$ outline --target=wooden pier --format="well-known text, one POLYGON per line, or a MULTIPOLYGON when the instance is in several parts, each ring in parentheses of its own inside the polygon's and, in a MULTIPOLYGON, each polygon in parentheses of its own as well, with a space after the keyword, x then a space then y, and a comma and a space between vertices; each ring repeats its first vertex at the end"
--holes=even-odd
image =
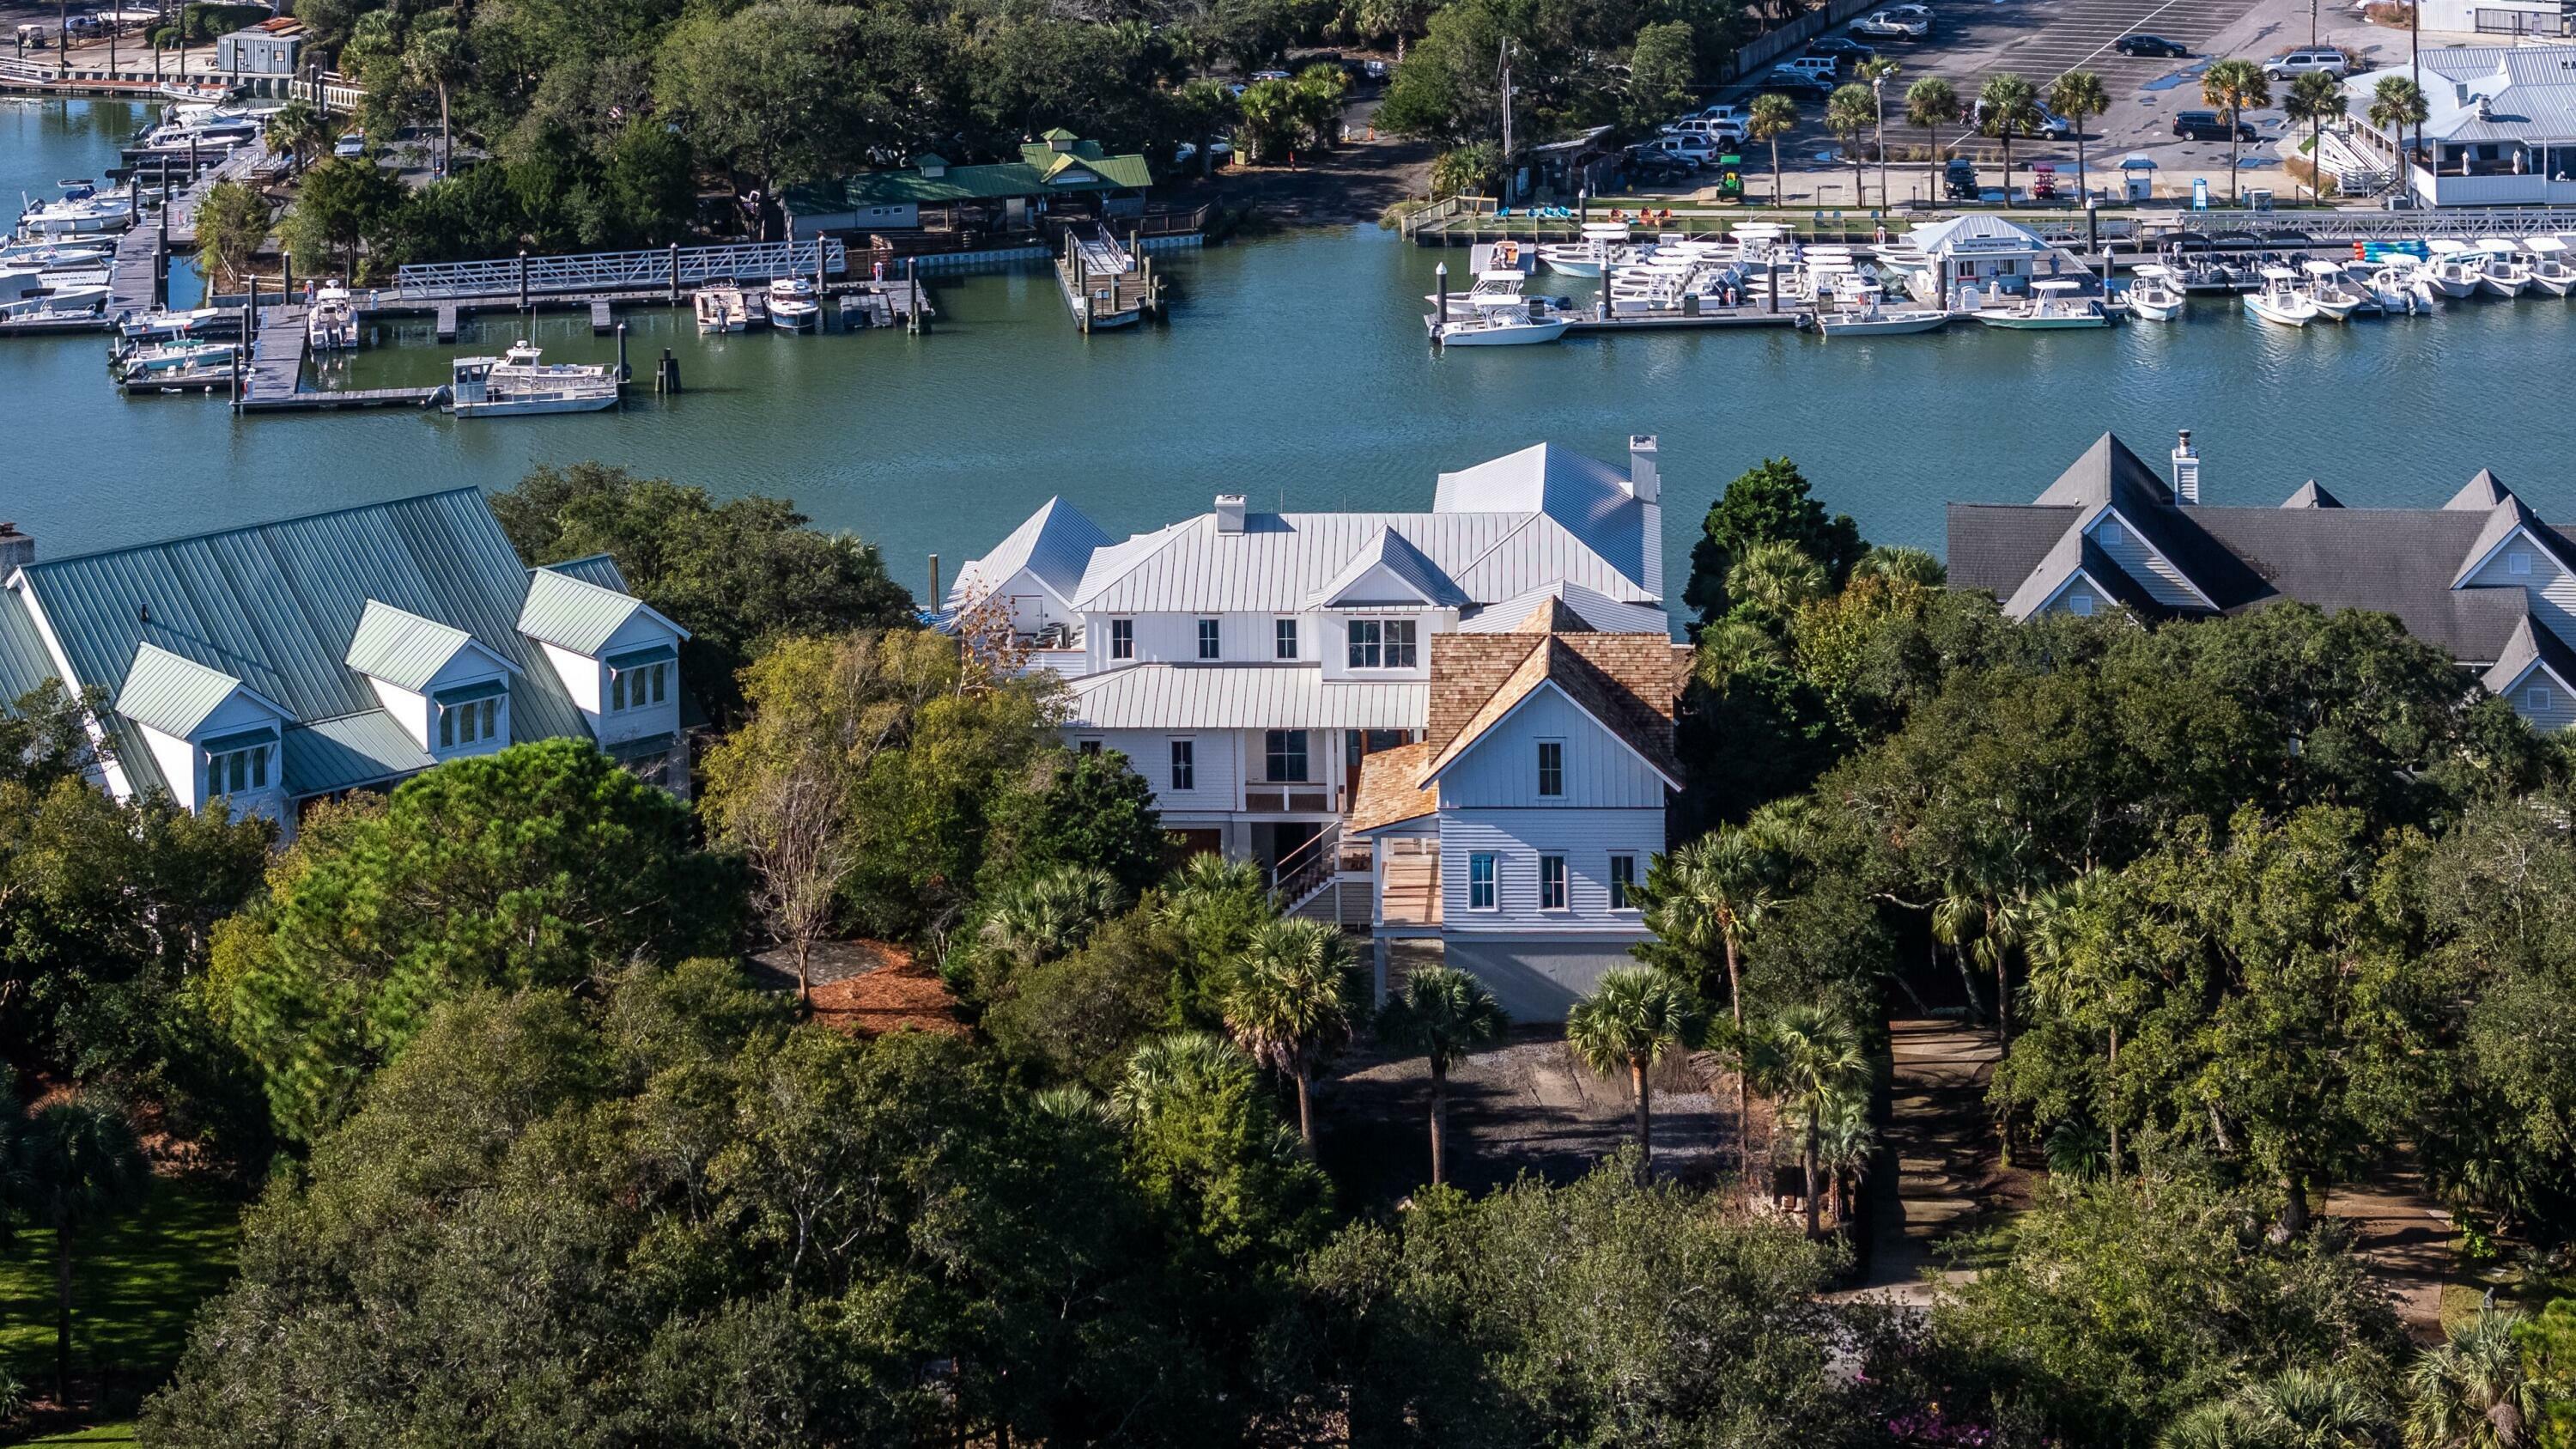
POLYGON ((1132 325, 1162 308, 1162 284, 1149 259, 1137 257, 1104 224, 1084 223, 1066 227, 1064 253, 1054 261, 1059 285, 1081 332, 1132 325))
POLYGON ((1665 309, 1597 314, 1573 313, 1565 335, 1606 335, 1627 332, 1713 329, 1796 328, 1808 325, 1805 309, 1771 311, 1755 305, 1726 308, 1703 308, 1695 312, 1665 309))
POLYGON ((277 303, 258 308, 258 324, 246 373, 234 401, 235 410, 245 413, 313 412, 400 406, 421 407, 433 404, 446 390, 442 387, 425 387, 349 390, 302 390, 301 379, 309 344, 306 307, 299 303, 277 303))

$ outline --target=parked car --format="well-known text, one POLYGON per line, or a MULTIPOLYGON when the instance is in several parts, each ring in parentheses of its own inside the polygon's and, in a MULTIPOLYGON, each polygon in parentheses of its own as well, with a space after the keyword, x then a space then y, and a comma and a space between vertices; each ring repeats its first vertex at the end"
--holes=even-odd
POLYGON ((1732 121, 1740 125, 1746 120, 1745 108, 1732 103, 1714 103, 1691 114, 1693 118, 1717 121, 1732 121))
POLYGON ((1829 95, 1835 87, 1835 81, 1831 73, 1821 74, 1812 69, 1801 68, 1789 63, 1773 66, 1762 83, 1765 89, 1787 92, 1807 91, 1817 95, 1829 95))
POLYGON ((2283 81, 2306 73, 2323 73, 2341 77, 2349 73, 2351 68, 2348 60, 2340 50, 2328 47, 2293 49, 2264 63, 2263 72, 2270 80, 2283 81))
POLYGON ((1804 57, 1830 57, 1839 65, 1856 64, 1873 58, 1877 52, 1871 46, 1844 36, 1824 35, 1810 41, 1805 50, 1804 57))
POLYGON ((1799 56, 1782 63, 1783 68, 1797 71, 1815 78, 1829 88, 1835 84, 1840 71, 1839 63, 1833 58, 1826 56, 1799 56))
POLYGON ((1899 16, 1887 10, 1872 13, 1852 22, 1847 28, 1851 35, 1883 39, 1923 39, 1929 35, 1930 21, 1917 17, 1899 16))
POLYGON ((1251 73, 1249 79, 1255 83, 1274 80, 1286 81, 1292 78, 1291 73, 1280 69, 1266 69, 1251 73))
POLYGON ((1390 67, 1386 61, 1379 59, 1369 59, 1362 64, 1365 77, 1371 80, 1386 80, 1390 73, 1390 67))
POLYGON ((1713 143, 1742 141, 1745 131, 1744 122, 1735 118, 1713 119, 1702 117, 1691 117, 1659 127, 1659 134, 1698 136, 1713 143))
POLYGON ((2170 58, 2187 58, 2191 53, 2188 47, 2174 40, 2158 35, 2141 33, 2120 36, 2113 47, 2120 54, 2135 57, 2170 58))
MULTIPOLYGON (((2219 112, 2207 110, 2185 110, 2176 112, 2171 126, 2172 134, 2183 139, 2225 141, 2232 139, 2226 119, 2219 112)), ((2252 142, 2259 139, 2253 124, 2240 121, 2234 126, 2233 139, 2242 142, 2252 142)))
POLYGON ((1944 187, 1946 196, 1953 200, 1979 200, 1980 189, 1974 161, 1964 157, 1954 157, 1946 163, 1944 170, 1944 187))
MULTIPOLYGON (((2066 139, 2073 135, 2072 125, 2042 104, 2034 107, 2040 120, 2028 133, 2052 139, 2066 139)), ((1969 108, 1968 125, 1973 129, 1982 131, 1985 123, 1984 116, 1985 104, 1980 98, 1972 101, 1969 108)))
POLYGON ((1713 162, 1718 150, 1709 138, 1693 134, 1660 135, 1639 145, 1637 149, 1649 154, 1681 162, 1695 169, 1713 162))
POLYGON ((339 136, 333 147, 333 155, 338 158, 348 159, 363 156, 366 139, 362 130, 353 129, 339 136))
POLYGON ((1884 13, 1895 17, 1920 20, 1928 26, 1934 19, 1933 13, 1927 5, 1915 3, 1901 3, 1887 7, 1884 13))

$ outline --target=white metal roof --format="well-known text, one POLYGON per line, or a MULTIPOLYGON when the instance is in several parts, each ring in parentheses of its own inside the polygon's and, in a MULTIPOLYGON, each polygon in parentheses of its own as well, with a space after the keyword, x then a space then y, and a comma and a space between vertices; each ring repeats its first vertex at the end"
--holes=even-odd
POLYGON ((1143 664, 1073 680, 1072 728, 1185 730, 1189 729, 1310 728, 1410 729, 1423 727, 1427 714, 1427 682, 1327 683, 1317 665, 1223 665, 1143 664))
POLYGON ((1069 601, 1093 553, 1110 545, 1110 537, 1085 515, 1060 497, 1052 497, 983 558, 971 561, 959 572, 952 597, 962 604, 1003 583, 1024 568, 1059 596, 1069 601))
POLYGON ((1552 598, 1561 601, 1596 632, 1670 635, 1670 619, 1660 605, 1623 602, 1576 584, 1560 583, 1533 589, 1462 616, 1457 632, 1469 634, 1514 633, 1542 603, 1552 598))

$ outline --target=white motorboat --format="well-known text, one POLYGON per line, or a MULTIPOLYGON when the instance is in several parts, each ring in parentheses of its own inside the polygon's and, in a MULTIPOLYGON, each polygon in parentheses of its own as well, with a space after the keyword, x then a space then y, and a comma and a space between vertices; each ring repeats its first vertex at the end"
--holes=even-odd
POLYGON ((2519 245, 2509 238, 2488 237, 2478 242, 2479 284, 2488 294, 2507 299, 2517 298, 2532 285, 2532 270, 2518 257, 2519 245))
POLYGON ((620 398, 620 380, 613 365, 543 363, 540 349, 523 340, 510 346, 501 357, 461 357, 453 360, 447 406, 457 417, 526 415, 594 411, 614 406, 620 398))
POLYGON ((2362 292, 2348 285, 2341 266, 2329 261, 2310 259, 2301 266, 2306 278, 2299 288, 2315 305, 2319 318, 2343 323, 2370 301, 2362 292))
POLYGON ((802 277, 786 277, 771 281, 766 293, 769 318, 773 326, 783 330, 801 330, 816 325, 822 315, 812 282, 802 277))
POLYGON ((2563 297, 2576 289, 2576 266, 2571 266, 2569 249, 2564 238, 2554 235, 2527 237, 2525 256, 2532 283, 2551 295, 2563 297))
POLYGON ((198 339, 183 339, 138 348, 119 360, 114 371, 122 382, 164 378, 176 375, 197 375, 211 370, 231 368, 238 351, 236 344, 198 339))
POLYGON ((745 331, 749 310, 742 287, 730 280, 724 280, 700 288, 693 293, 692 301, 697 329, 701 334, 736 333, 745 331))
POLYGON ((323 284, 318 288, 307 316, 309 345, 318 352, 356 349, 359 344, 358 318, 351 293, 344 284, 335 281, 323 284))
POLYGON ((2064 330, 2107 327, 2112 319, 2099 298, 2080 295, 2082 284, 2071 280, 2044 278, 2030 282, 2030 298, 2017 305, 2000 309, 1984 309, 1973 314, 1985 326, 2014 330, 2064 330))
POLYGON ((0 303, 10 308, 13 316, 22 311, 59 312, 96 309, 104 305, 109 295, 108 273, 102 269, 78 271, 20 271, 0 272, 0 303))
POLYGON ((2346 284, 2367 296, 2386 314, 2401 314, 2432 311, 2435 297, 2421 282, 2414 267, 2364 260, 2346 262, 2343 269, 2346 284))
POLYGON ((2427 242, 2428 257, 2419 265, 2428 277, 2430 287, 2444 297, 2455 300, 2466 298, 2480 290, 2483 270, 2480 260, 2472 254, 2466 245, 2454 239, 2436 238, 2427 242))
POLYGON ((1559 340, 1571 324, 1571 317, 1548 309, 1543 302, 1527 301, 1518 304, 1480 308, 1472 317, 1459 319, 1425 318, 1432 341, 1441 346, 1507 346, 1536 344, 1559 340))
POLYGON ((2141 320, 2162 322, 2180 319, 2185 309, 2187 297, 2176 285, 2169 269, 2157 263, 2141 263, 2133 269, 2133 279, 2124 295, 2129 312, 2141 320))
POLYGON ((1819 311, 1814 318, 1820 334, 1828 338, 1906 335, 1938 330, 1950 320, 1948 311, 1938 308, 1886 308, 1874 299, 1863 306, 1846 310, 1819 311))
MULTIPOLYGON (((1470 318, 1483 308, 1516 305, 1522 302, 1526 275, 1516 270, 1489 269, 1478 274, 1468 291, 1448 293, 1446 299, 1449 316, 1453 319, 1470 318)), ((1425 295, 1425 300, 1437 306, 1443 301, 1440 293, 1425 295)))
POLYGON ((1590 279, 1599 279, 1610 266, 1639 259, 1640 250, 1631 245, 1632 228, 1625 222, 1587 222, 1580 225, 1578 242, 1544 245, 1537 247, 1538 260, 1550 271, 1565 276, 1590 279))
POLYGON ((2320 310, 2315 300, 2300 288, 2297 274, 2287 267, 2275 265, 2262 268, 2262 287, 2244 294, 2241 300, 2244 311, 2260 320, 2286 326, 2303 327, 2320 316, 2320 310))
POLYGON ((58 201, 30 204, 21 214, 18 231, 23 240, 59 240, 76 237, 105 235, 126 230, 133 220, 133 197, 124 189, 101 192, 91 183, 85 180, 65 183, 65 193, 58 201))
POLYGON ((224 308, 201 308, 185 311, 165 311, 125 317, 119 324, 119 335, 128 342, 139 344, 170 340, 191 336, 208 327, 232 320, 224 308))
POLYGON ((69 268, 87 265, 105 265, 111 258, 110 246, 103 239, 87 243, 67 242, 49 238, 40 238, 32 241, 10 241, 0 245, 0 271, 27 269, 44 270, 69 268))

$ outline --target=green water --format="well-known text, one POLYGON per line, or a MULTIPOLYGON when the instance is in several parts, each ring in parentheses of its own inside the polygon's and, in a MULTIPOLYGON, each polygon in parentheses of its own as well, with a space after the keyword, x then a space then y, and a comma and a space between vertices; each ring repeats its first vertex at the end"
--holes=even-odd
MULTIPOLYGON (((601 458, 728 492, 788 494, 819 521, 880 541, 898 577, 919 588, 927 551, 942 552, 950 576, 1052 494, 1064 493, 1114 534, 1157 526, 1227 490, 1293 508, 1428 507, 1435 473, 1546 439, 1617 458, 1629 432, 1659 433, 1667 483, 1669 576, 1681 578, 1698 508, 1733 475, 1767 455, 1787 454, 1875 540, 1941 546, 1944 500, 2027 500, 2106 427, 2160 459, 2176 427, 2195 429, 2209 502, 2271 505, 2314 476, 2354 506, 2437 504, 2480 466, 2491 467, 2549 517, 2576 516, 2566 369, 2576 304, 2536 298, 2342 327, 2259 328, 2211 298, 2185 324, 2046 335, 1969 329, 1867 342, 1774 332, 1671 334, 1432 354, 1419 321, 1439 254, 1365 227, 1294 234, 1162 258, 1178 297, 1168 325, 1082 338, 1041 269, 938 281, 934 332, 698 337, 683 311, 625 311, 638 377, 666 345, 680 357, 685 393, 603 414, 466 422, 411 411, 235 418, 218 400, 119 397, 108 388, 101 339, 0 340, 0 415, 9 419, 0 508, 56 550, 97 547, 468 483, 505 487, 536 463, 601 458)), ((27 103, 0 107, 0 196, 103 165, 130 122, 127 106, 27 103)), ((439 383, 451 352, 496 350, 524 325, 498 316, 444 348, 422 322, 393 329, 326 379, 335 387, 439 383)), ((532 335, 553 360, 607 360, 615 351, 578 314, 538 317, 532 335)))

